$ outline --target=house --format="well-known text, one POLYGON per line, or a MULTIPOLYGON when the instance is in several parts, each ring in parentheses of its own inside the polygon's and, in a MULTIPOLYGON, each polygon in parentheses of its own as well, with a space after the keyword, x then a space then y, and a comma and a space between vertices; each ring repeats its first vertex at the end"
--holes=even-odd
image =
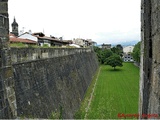
POLYGON ((59 46, 57 47, 67 46, 70 44, 68 43, 70 42, 61 40, 56 37, 52 36, 48 37, 49 36, 45 36, 45 34, 41 32, 39 32, 31 34, 36 37, 37 37, 38 41, 38 45, 40 46, 47 45, 50 47, 51 46, 59 46))
POLYGON ((71 40, 63 40, 63 42, 68 42, 69 44, 73 44, 73 41, 71 40))
POLYGON ((46 45, 50 47, 51 46, 58 46, 60 47, 65 46, 69 46, 67 45, 72 44, 72 41, 70 40, 63 40, 59 38, 53 36, 47 37, 49 36, 45 36, 45 34, 41 32, 33 33, 30 32, 26 32, 20 35, 19 36, 18 38, 22 39, 26 39, 34 41, 38 44, 36 45, 42 46, 46 45))
POLYGON ((19 38, 14 35, 15 34, 10 33, 9 36, 9 41, 11 44, 14 43, 22 43, 30 45, 36 45, 37 43, 37 42, 32 40, 19 38))
POLYGON ((85 39, 88 41, 88 45, 91 46, 97 46, 97 43, 93 41, 91 40, 93 39, 85 39))
POLYGON ((124 53, 122 59, 123 57, 123 61, 128 62, 129 61, 133 62, 134 61, 132 56, 131 53, 124 53))
POLYGON ((102 50, 107 49, 111 49, 111 44, 104 44, 103 42, 102 46, 102 50))
POLYGON ((38 38, 37 37, 32 35, 32 33, 26 32, 24 33, 22 33, 22 34, 18 36, 18 38, 25 39, 34 40, 32 41, 38 42, 38 38))
POLYGON ((123 48, 123 52, 126 53, 132 53, 134 48, 134 46, 127 46, 123 48))
POLYGON ((73 44, 79 45, 81 47, 85 47, 83 48, 90 46, 95 46, 96 44, 97 43, 93 41, 90 39, 86 39, 78 38, 74 39, 76 38, 73 39, 73 44))
POLYGON ((73 42, 73 43, 80 46, 81 47, 86 47, 88 42, 89 41, 84 41, 86 40, 81 38, 77 38, 75 39, 74 37, 73 42))
POLYGON ((134 61, 134 60, 131 54, 133 52, 134 46, 126 46, 128 47, 124 47, 123 50, 123 58, 122 56, 123 60, 123 61, 127 62, 128 61, 134 61))

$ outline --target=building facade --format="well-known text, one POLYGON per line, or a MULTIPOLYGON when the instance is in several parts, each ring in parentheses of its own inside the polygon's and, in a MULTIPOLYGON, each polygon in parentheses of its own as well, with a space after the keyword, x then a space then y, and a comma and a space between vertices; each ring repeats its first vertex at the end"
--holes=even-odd
POLYGON ((131 54, 133 51, 134 47, 132 46, 127 46, 123 48, 123 57, 122 57, 124 62, 133 62, 134 60, 131 54))
POLYGON ((105 49, 111 49, 111 44, 104 44, 103 42, 102 47, 103 51, 105 49))
POLYGON ((52 37, 45 36, 45 34, 41 32, 37 33, 33 33, 32 35, 36 37, 37 37, 38 41, 38 45, 41 46, 47 45, 48 47, 53 46, 61 47, 64 46, 69 46, 70 42, 61 40, 55 37, 51 36, 52 37))
POLYGON ((127 46, 123 48, 123 52, 126 53, 132 53, 134 48, 134 46, 127 46))
POLYGON ((10 33, 9 36, 9 40, 10 44, 18 43, 22 43, 28 45, 37 45, 37 41, 31 40, 32 39, 22 38, 16 37, 15 35, 10 33))
POLYGON ((133 62, 134 61, 132 56, 131 53, 123 53, 123 57, 122 57, 124 62, 133 62))
POLYGON ((24 33, 18 36, 20 37, 17 38, 25 39, 34 40, 32 41, 38 42, 38 38, 32 35, 32 33, 26 32, 24 33))
POLYGON ((91 46, 96 46, 98 44, 95 42, 91 40, 93 39, 87 39, 77 38, 75 39, 75 37, 73 40, 73 44, 79 45, 81 47, 85 47, 83 48, 91 46))

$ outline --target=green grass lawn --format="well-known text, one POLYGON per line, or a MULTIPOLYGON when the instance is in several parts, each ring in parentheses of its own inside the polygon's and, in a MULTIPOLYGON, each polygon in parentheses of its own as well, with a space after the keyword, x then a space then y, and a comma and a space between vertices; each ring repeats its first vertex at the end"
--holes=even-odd
MULTIPOLYGON (((133 63, 123 63, 123 67, 117 67, 115 72, 112 67, 103 65, 102 67, 101 65, 101 71, 98 78, 90 108, 87 115, 86 119, 95 119, 93 118, 101 119, 118 118, 118 113, 131 114, 137 114, 138 112, 139 82, 139 68, 134 66, 133 63)), ((86 105, 87 107, 87 102, 89 99, 91 91, 95 82, 95 78, 91 84, 91 85, 88 90, 90 92, 87 92, 84 100, 81 106, 81 108, 77 113, 76 118, 84 118, 85 111, 86 105)))

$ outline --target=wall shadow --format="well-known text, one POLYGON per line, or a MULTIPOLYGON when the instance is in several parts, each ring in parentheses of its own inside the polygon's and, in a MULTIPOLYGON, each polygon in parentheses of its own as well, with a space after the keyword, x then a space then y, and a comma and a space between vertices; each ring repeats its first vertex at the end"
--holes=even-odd
POLYGON ((125 70, 120 68, 113 69, 115 68, 107 68, 106 71, 113 72, 120 72, 125 70))

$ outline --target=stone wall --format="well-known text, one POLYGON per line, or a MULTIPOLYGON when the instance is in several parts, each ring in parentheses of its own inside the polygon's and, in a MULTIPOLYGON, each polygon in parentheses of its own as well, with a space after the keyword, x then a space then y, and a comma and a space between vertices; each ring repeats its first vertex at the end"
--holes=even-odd
POLYGON ((19 117, 38 118, 49 118, 52 113, 60 113, 62 116, 62 118, 73 118, 74 113, 79 107, 80 103, 83 98, 86 91, 98 66, 98 62, 96 57, 94 53, 91 49, 32 49, 34 48, 28 49, 9 48, 9 30, 8 7, 8 0, 0 0, 0 119, 7 119, 19 117))
POLYGON ((62 114, 63 118, 73 118, 74 113, 79 109, 80 103, 83 98, 86 91, 98 67, 98 62, 94 52, 90 49, 40 49, 11 49, 12 55, 10 56, 14 56, 17 51, 20 58, 22 58, 21 54, 25 51, 26 54, 37 53, 42 58, 44 52, 49 56, 44 59, 39 59, 39 57, 35 60, 28 61, 22 62, 15 62, 15 60, 13 64, 15 84, 15 89, 17 104, 17 113, 20 118, 24 116, 30 118, 49 118, 52 113, 57 111, 57 112, 62 114), (59 55, 63 53, 75 53, 62 56, 56 57, 57 51, 58 50, 59 55), (51 55, 52 58, 49 57, 51 55), (29 52, 26 51, 31 51, 29 52))
POLYGON ((8 45, 9 45, 9 35, 8 37, 9 31, 9 27, 8 10, 8 0, 0 0, 0 119, 10 118, 14 118, 17 115, 16 110, 16 101, 14 87, 13 70, 12 72, 11 60, 10 53, 8 45))
POLYGON ((34 60, 37 60, 49 58, 57 57, 70 55, 82 53, 91 52, 92 50, 92 48, 53 48, 55 49, 51 48, 11 48, 11 51, 10 49, 12 63, 17 63, 26 62, 34 60))
POLYGON ((141 0, 141 25, 141 36, 142 40, 141 53, 141 74, 140 89, 140 93, 139 110, 140 114, 160 114, 160 90, 159 92, 160 86, 160 8, 160 1, 158 0, 141 0))

